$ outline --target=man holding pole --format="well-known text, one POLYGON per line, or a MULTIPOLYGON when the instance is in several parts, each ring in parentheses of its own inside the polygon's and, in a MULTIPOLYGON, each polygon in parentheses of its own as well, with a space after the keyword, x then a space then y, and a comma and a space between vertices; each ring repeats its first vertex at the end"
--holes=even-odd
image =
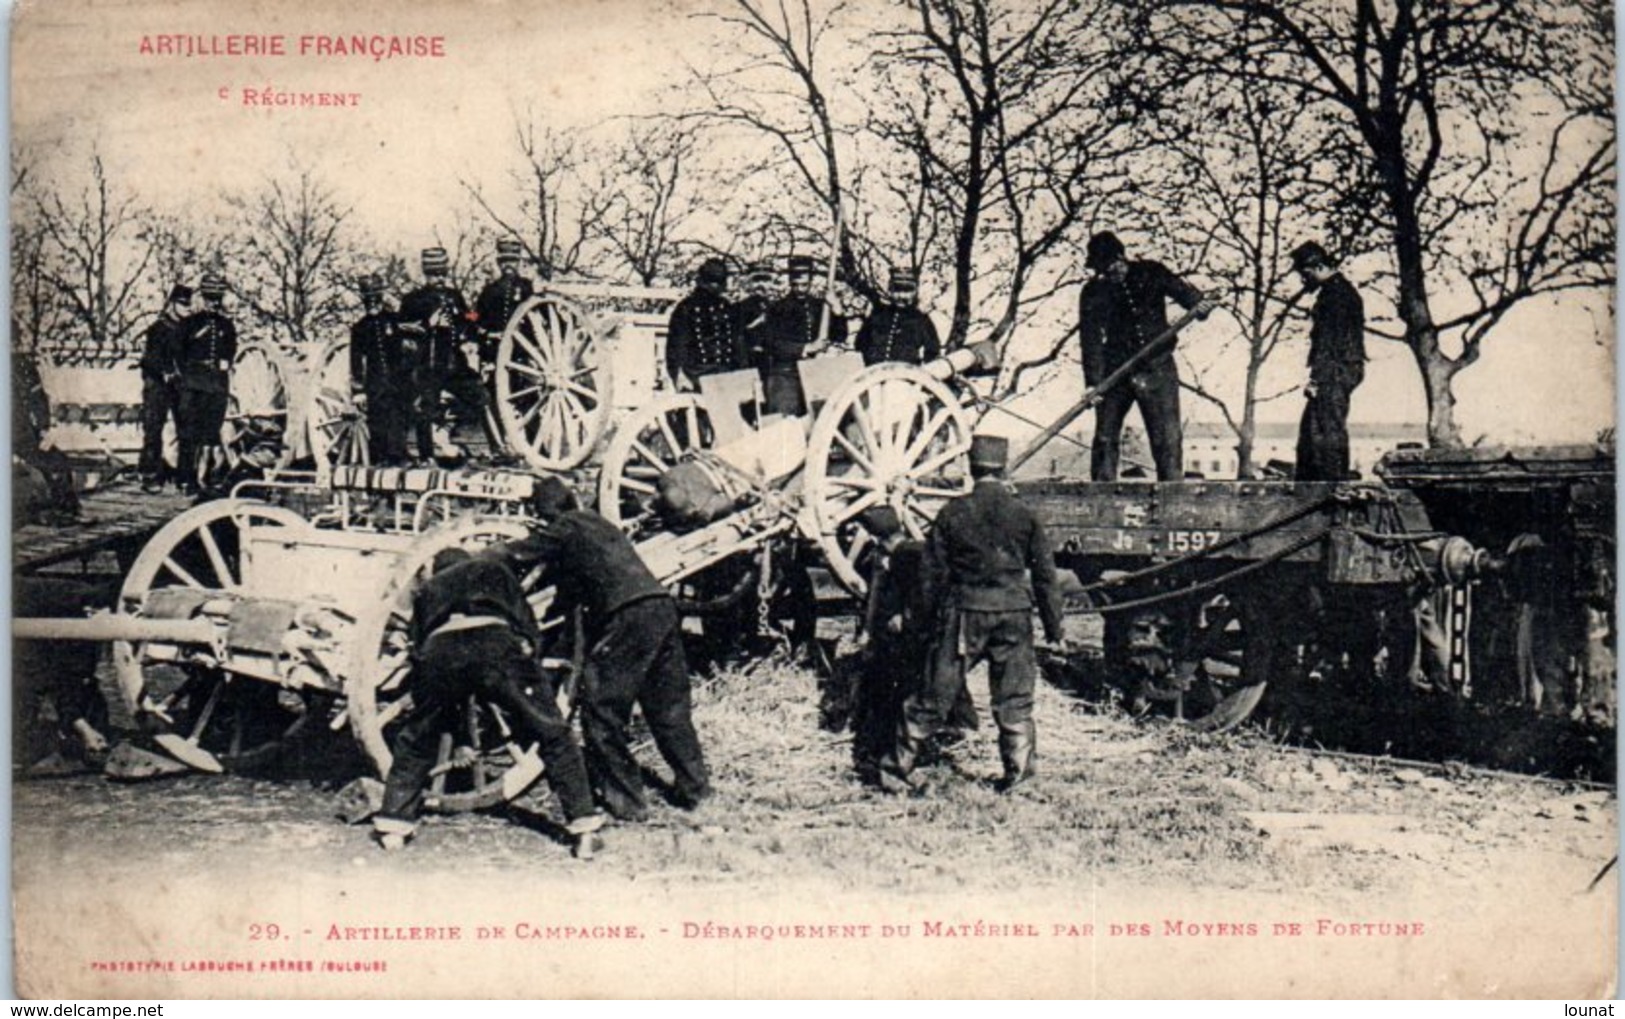
POLYGON ((769 307, 763 329, 765 339, 761 369, 767 413, 799 416, 806 412, 797 366, 802 359, 816 355, 832 344, 844 344, 847 333, 846 321, 828 305, 828 294, 818 295, 811 292, 815 263, 811 256, 797 255, 789 258, 787 278, 789 293, 769 307))
POLYGON ((1088 241, 1086 264, 1096 277, 1084 286, 1080 299, 1080 330, 1086 386, 1098 388, 1107 377, 1150 345, 1166 345, 1166 351, 1147 355, 1130 376, 1101 394, 1096 415, 1091 462, 1091 479, 1108 482, 1117 478, 1121 430, 1130 406, 1138 406, 1150 441, 1159 482, 1183 479, 1178 376, 1166 306, 1171 299, 1198 317, 1205 317, 1215 306, 1214 301, 1161 264, 1150 260, 1127 260, 1123 244, 1112 232, 1099 232, 1088 241))

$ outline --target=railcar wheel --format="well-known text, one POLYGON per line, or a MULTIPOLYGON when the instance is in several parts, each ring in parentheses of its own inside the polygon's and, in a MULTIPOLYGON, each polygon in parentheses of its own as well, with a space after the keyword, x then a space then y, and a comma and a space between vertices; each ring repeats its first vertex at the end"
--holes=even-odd
POLYGON ((307 442, 319 476, 325 479, 335 466, 369 463, 369 435, 365 415, 352 394, 348 339, 330 342, 323 350, 310 376, 306 399, 305 424, 307 442))
MULTIPOLYGON (((219 759, 227 768, 245 767, 266 757, 304 730, 311 711, 302 698, 277 696, 282 692, 259 680, 229 676, 201 664, 149 661, 145 643, 115 640, 111 653, 119 691, 126 707, 139 721, 168 720, 171 730, 219 759)), ((172 589, 231 594, 246 590, 253 570, 240 541, 247 528, 301 528, 306 522, 291 510, 247 500, 223 498, 189 509, 160 529, 139 552, 123 582, 115 612, 140 617, 151 593, 172 589)))
POLYGON ((584 463, 602 438, 612 410, 612 381, 608 351, 598 328, 583 309, 555 295, 540 295, 523 302, 509 321, 499 344, 496 372, 496 407, 507 443, 533 467, 544 470, 568 470, 584 463))
POLYGON ((259 466, 285 466, 291 457, 291 448, 286 431, 289 420, 288 368, 282 351, 269 341, 253 340, 239 346, 232 363, 226 416, 221 429, 221 442, 227 465, 235 468, 257 450, 274 442, 278 445, 275 462, 259 466))
MULTIPOLYGON (((387 776, 393 760, 387 730, 410 709, 411 644, 408 631, 412 597, 418 585, 432 573, 434 556, 448 548, 477 549, 494 542, 519 538, 526 533, 525 525, 512 519, 464 518, 424 533, 403 556, 381 596, 357 626, 353 661, 344 678, 349 727, 380 776, 387 776)), ((426 805, 441 812, 460 812, 487 808, 521 795, 541 774, 535 746, 513 748, 502 732, 503 721, 493 706, 476 698, 467 705, 456 735, 466 740, 464 753, 452 756, 449 743, 436 771, 426 805)), ((521 581, 546 636, 563 621, 547 617, 553 589, 537 589, 534 573, 521 581)))
POLYGON ((907 364, 881 364, 866 369, 841 387, 823 407, 811 431, 803 487, 815 535, 833 572, 848 589, 861 594, 866 586, 855 565, 870 537, 855 519, 869 507, 888 505, 896 510, 910 536, 921 537, 944 503, 971 490, 968 461, 972 429, 971 417, 946 385, 907 364))

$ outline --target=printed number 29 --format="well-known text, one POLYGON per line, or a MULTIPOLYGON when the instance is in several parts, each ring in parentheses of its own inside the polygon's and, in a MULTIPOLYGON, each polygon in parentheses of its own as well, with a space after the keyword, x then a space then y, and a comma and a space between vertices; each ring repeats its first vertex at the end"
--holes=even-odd
POLYGON ((250 941, 267 940, 280 940, 282 933, 279 925, 274 923, 260 924, 250 924, 250 941))
POLYGON ((1220 531, 1182 530, 1166 532, 1169 551, 1180 553, 1198 551, 1211 547, 1219 542, 1221 535, 1220 531))

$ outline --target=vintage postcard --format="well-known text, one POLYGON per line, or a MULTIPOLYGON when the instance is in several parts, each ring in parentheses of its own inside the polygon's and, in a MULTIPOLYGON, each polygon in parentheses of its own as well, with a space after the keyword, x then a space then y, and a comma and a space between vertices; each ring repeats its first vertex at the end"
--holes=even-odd
POLYGON ((11 11, 10 298, 14 528, 12 883, 16 994, 36 998, 385 997, 1611 997, 1617 990, 1614 9, 1600 0, 1488 5, 1402 0, 425 0, 22 0, 11 11))

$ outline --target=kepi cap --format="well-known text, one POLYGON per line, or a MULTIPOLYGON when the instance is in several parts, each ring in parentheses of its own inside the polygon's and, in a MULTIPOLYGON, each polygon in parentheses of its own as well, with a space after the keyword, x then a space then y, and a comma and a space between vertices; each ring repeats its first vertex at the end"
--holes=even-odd
POLYGON ((790 278, 809 277, 815 272, 817 263, 813 256, 803 255, 791 255, 788 261, 787 274, 790 278))
POLYGON ((516 263, 521 262, 523 249, 521 244, 518 240, 511 238, 502 238, 497 241, 496 248, 497 252, 496 259, 499 264, 516 263))
POLYGON ((898 295, 912 295, 918 292, 918 275, 913 269, 899 269, 891 271, 889 285, 889 292, 898 295))
POLYGON ((1291 251, 1290 256, 1295 269, 1301 270, 1312 265, 1320 265, 1331 268, 1335 263, 1327 251, 1318 242, 1310 241, 1299 245, 1291 251))
POLYGON ((210 272, 204 274, 199 285, 199 292, 206 298, 215 298, 223 296, 226 292, 227 286, 224 277, 216 273, 210 272))
POLYGON ((449 272, 449 257, 446 250, 442 247, 432 247, 422 250, 421 261, 422 269, 427 274, 444 274, 449 272))
POLYGON ((170 289, 167 299, 167 303, 185 303, 190 301, 193 296, 193 289, 185 285, 177 284, 170 289))
POLYGON ((1009 441, 1006 437, 983 434, 977 434, 973 436, 969 456, 972 469, 1002 470, 1008 465, 1009 441))
POLYGON ((1111 231, 1101 231, 1093 235, 1087 243, 1086 266, 1093 271, 1099 272, 1103 271, 1116 261, 1125 255, 1125 247, 1119 238, 1111 231))
POLYGON ((536 478, 528 504, 531 512, 542 519, 550 519, 577 508, 578 504, 574 493, 566 484, 553 476, 549 475, 536 478))
POLYGON ((697 272, 697 279, 702 282, 719 283, 725 283, 728 277, 728 267, 724 259, 712 257, 703 261, 697 272))
POLYGON ((385 291, 383 280, 377 274, 363 276, 359 282, 361 294, 365 298, 381 298, 385 291))
POLYGON ((903 528, 900 516, 894 508, 888 505, 869 507, 858 516, 858 523, 877 538, 884 538, 902 532, 903 528))

